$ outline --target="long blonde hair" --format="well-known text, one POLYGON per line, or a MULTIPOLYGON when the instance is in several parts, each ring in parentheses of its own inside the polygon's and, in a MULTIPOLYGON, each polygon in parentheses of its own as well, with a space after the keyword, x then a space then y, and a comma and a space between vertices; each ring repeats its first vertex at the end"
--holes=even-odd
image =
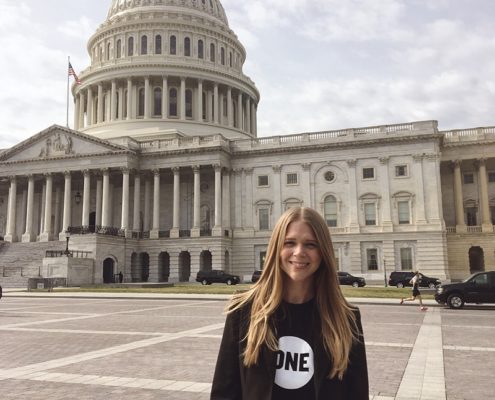
POLYGON ((318 212, 310 208, 302 207, 296 207, 288 210, 279 219, 272 233, 267 250, 263 272, 258 282, 248 291, 235 296, 226 308, 229 313, 239 309, 250 303, 251 307, 249 327, 245 338, 246 342, 246 348, 243 357, 243 364, 248 367, 258 364, 261 347, 266 346, 273 351, 279 350, 276 335, 270 323, 270 318, 280 305, 283 299, 283 272, 280 265, 280 255, 285 239, 289 224, 295 221, 302 221, 308 224, 313 231, 321 253, 322 259, 320 266, 314 275, 315 301, 321 322, 322 336, 324 347, 332 362, 332 367, 329 377, 342 379, 349 363, 349 355, 353 341, 358 339, 358 331, 355 316, 351 307, 342 294, 338 281, 334 252, 329 230, 324 220, 318 212))

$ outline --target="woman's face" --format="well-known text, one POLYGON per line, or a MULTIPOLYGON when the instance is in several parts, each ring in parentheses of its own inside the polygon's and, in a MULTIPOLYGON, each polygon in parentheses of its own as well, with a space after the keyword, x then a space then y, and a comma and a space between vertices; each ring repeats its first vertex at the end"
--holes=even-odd
POLYGON ((313 275, 319 268, 322 258, 318 243, 312 230, 308 224, 302 221, 295 221, 289 224, 283 246, 280 254, 281 268, 292 282, 297 283, 307 283, 311 281, 313 275))

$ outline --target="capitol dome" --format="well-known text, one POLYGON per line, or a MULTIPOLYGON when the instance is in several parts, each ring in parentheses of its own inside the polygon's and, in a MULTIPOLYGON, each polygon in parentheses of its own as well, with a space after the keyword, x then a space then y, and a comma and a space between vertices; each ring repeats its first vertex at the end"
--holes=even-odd
POLYGON ((88 41, 88 50, 92 64, 79 75, 81 84, 74 84, 72 90, 75 100, 74 123, 75 129, 102 139, 110 139, 129 136, 136 139, 153 137, 173 131, 185 136, 204 136, 220 134, 229 139, 256 137, 256 117, 259 93, 253 81, 243 73, 246 51, 234 32, 230 29, 224 9, 219 0, 112 0, 107 18, 88 41))

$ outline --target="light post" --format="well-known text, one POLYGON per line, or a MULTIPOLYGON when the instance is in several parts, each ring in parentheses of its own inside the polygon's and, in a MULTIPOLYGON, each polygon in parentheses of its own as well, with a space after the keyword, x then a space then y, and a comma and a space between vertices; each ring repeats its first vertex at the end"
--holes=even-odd
POLYGON ((70 256, 69 245, 70 233, 67 229, 65 232, 66 244, 66 248, 64 252, 64 256, 65 254, 68 258, 70 256))
POLYGON ((386 263, 385 259, 383 260, 384 274, 384 282, 386 288, 388 285, 387 280, 386 263))

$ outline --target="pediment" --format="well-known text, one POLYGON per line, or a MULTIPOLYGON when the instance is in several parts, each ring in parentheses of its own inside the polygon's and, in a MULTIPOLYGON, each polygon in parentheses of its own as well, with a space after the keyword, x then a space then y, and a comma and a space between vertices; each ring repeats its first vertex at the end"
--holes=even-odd
POLYGON ((49 128, 7 150, 0 154, 0 162, 16 162, 37 161, 50 159, 69 158, 120 153, 125 152, 133 152, 125 147, 113 144, 107 141, 99 139, 89 135, 56 125, 54 125, 49 128))

